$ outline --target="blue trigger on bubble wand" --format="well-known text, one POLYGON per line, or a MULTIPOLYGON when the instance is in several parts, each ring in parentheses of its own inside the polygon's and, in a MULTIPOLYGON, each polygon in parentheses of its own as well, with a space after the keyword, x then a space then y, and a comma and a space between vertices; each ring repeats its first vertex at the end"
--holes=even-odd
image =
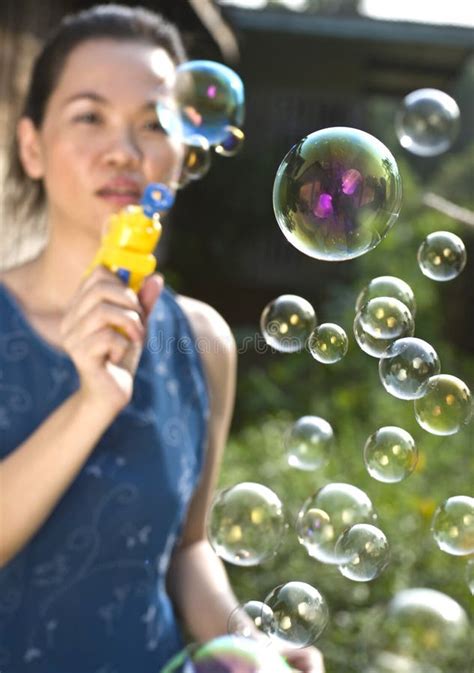
POLYGON ((84 274, 88 276, 96 266, 103 265, 118 275, 121 280, 136 292, 140 290, 144 278, 154 272, 156 265, 156 259, 153 253, 159 240, 161 233, 160 213, 168 211, 174 203, 174 195, 166 185, 159 183, 151 183, 146 187, 139 205, 130 205, 110 217, 106 233, 102 239, 101 245, 96 255, 84 274))

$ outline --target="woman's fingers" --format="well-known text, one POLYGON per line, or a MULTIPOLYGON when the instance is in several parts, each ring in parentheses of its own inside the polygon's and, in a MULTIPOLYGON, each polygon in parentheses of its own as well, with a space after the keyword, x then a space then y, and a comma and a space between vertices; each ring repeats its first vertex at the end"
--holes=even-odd
POLYGON ((96 305, 101 302, 112 304, 131 310, 136 311, 139 315, 143 316, 143 310, 139 300, 135 292, 125 285, 111 272, 103 267, 97 267, 91 275, 86 279, 72 299, 67 313, 63 321, 62 327, 66 332, 71 325, 77 323, 80 319, 89 314, 96 305))
POLYGON ((143 285, 138 294, 138 298, 141 305, 142 305, 145 312, 145 319, 147 318, 163 289, 164 285, 164 278, 159 274, 153 274, 145 279, 143 285))
POLYGON ((117 306, 104 301, 100 301, 91 308, 89 312, 83 315, 71 324, 69 331, 62 332, 65 343, 72 332, 80 339, 85 337, 98 331, 105 326, 120 327, 128 336, 131 341, 142 341, 145 334, 145 329, 139 314, 135 310, 126 309, 121 306, 117 306))

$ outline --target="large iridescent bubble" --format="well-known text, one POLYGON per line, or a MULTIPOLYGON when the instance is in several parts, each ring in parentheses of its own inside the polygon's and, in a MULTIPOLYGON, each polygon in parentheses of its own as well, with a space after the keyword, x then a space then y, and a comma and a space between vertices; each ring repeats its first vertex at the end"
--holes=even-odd
POLYGON ((227 141, 229 137, 229 127, 241 128, 244 118, 244 89, 242 81, 235 72, 223 64, 206 60, 187 61, 178 67, 172 101, 158 104, 157 111, 161 124, 170 135, 177 137, 189 145, 198 136, 203 136, 209 144, 215 146, 227 141))
POLYGON ((457 103, 447 94, 439 90, 430 88, 424 88, 412 92, 405 97, 397 113, 395 122, 396 132, 402 147, 419 156, 430 157, 440 154, 448 150, 457 136, 459 129, 460 112, 457 103))
POLYGON ((396 162, 389 150, 376 138, 365 132, 353 128, 335 127, 317 131, 305 137, 290 150, 281 163, 276 175, 273 191, 273 204, 277 221, 284 235, 294 247, 313 258, 331 261, 347 260, 362 255, 375 247, 385 236, 398 217, 401 204, 401 180, 396 162))

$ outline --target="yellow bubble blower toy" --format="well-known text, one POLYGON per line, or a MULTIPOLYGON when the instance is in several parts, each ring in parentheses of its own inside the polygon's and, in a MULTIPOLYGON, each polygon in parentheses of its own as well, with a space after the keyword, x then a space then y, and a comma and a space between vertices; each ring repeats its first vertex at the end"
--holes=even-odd
POLYGON ((151 183, 145 190, 139 205, 130 205, 110 217, 106 231, 103 236, 101 246, 85 273, 85 278, 99 265, 105 266, 118 276, 122 281, 138 293, 145 277, 153 273, 156 267, 156 259, 153 253, 161 235, 162 228, 159 214, 169 210, 173 204, 175 198, 168 187, 160 183, 151 183))

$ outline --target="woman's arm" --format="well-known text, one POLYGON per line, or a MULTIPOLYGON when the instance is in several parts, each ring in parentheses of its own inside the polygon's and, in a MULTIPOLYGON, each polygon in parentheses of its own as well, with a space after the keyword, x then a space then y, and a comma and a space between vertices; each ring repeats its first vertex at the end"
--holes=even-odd
POLYGON ((169 592, 180 614, 196 640, 202 642, 227 632, 228 617, 237 605, 237 600, 231 590, 222 561, 217 557, 207 540, 205 524, 207 511, 213 495, 232 417, 235 395, 237 355, 235 341, 228 325, 215 310, 203 303, 186 297, 180 297, 179 302, 190 320, 195 335, 203 346, 202 358, 207 380, 210 399, 210 415, 209 419, 206 457, 200 483, 191 502, 180 545, 173 556, 168 575, 169 592))
POLYGON ((0 567, 4 566, 21 550, 44 523, 91 453, 100 437, 113 420, 115 411, 90 402, 79 390, 61 404, 39 427, 34 433, 0 463, 0 567))

